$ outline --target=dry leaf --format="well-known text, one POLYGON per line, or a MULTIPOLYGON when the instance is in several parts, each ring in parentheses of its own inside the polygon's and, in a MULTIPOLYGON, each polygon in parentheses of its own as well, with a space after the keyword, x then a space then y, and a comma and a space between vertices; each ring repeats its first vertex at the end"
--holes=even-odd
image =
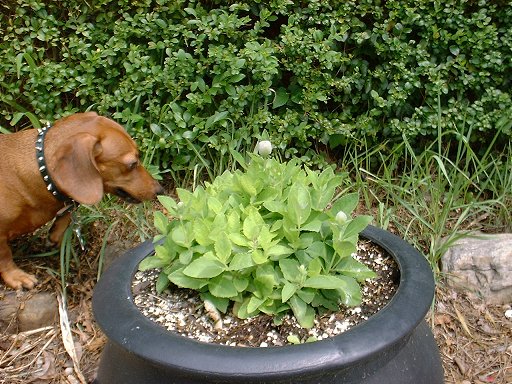
POLYGON ((438 314, 437 313, 434 317, 434 321, 435 325, 442 325, 450 323, 452 319, 450 315, 442 313, 438 314))
POLYGON ((465 363, 460 358, 456 357, 454 359, 454 363, 456 364, 460 371, 463 375, 467 372, 467 368, 465 363))
POLYGON ((58 301, 59 305, 59 314, 61 330, 63 343, 66 350, 73 362, 74 371, 78 377, 78 379, 82 384, 86 384, 86 381, 81 372, 79 366, 79 361, 73 340, 72 334, 68 319, 67 313, 64 302, 63 298, 57 296, 58 301))
POLYGON ((33 383, 37 382, 41 380, 50 380, 55 379, 56 374, 55 363, 55 359, 54 354, 48 351, 43 351, 41 355, 38 359, 37 364, 39 367, 34 374, 34 378, 27 383, 33 383))
POLYGON ((461 324, 461 325, 464 330, 469 336, 469 337, 473 338, 473 337, 467 325, 466 321, 464 317, 458 309, 454 305, 454 309, 456 313, 458 319, 461 324))
POLYGON ((485 383, 495 383, 496 381, 496 377, 494 375, 490 374, 491 375, 483 375, 479 376, 479 380, 480 380, 485 383))

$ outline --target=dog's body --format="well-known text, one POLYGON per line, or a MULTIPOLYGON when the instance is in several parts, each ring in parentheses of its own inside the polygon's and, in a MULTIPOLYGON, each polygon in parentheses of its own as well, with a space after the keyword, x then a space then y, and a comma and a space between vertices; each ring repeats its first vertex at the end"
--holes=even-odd
MULTIPOLYGON (((70 116, 56 122, 52 128, 48 130, 44 139, 44 159, 48 172, 60 193, 79 203, 94 204, 100 201, 104 193, 111 193, 133 203, 151 199, 162 192, 162 188, 140 164, 136 145, 120 125, 111 120, 90 112, 70 116)), ((6 285, 15 289, 32 288, 37 281, 35 277, 24 272, 15 265, 8 242, 19 235, 31 232, 53 219, 65 204, 52 195, 39 170, 40 166, 36 157, 36 141, 38 137, 38 130, 32 129, 12 134, 0 135, 0 174, 2 178, 0 185, 0 273, 6 285)), ((57 218, 50 232, 50 241, 58 245, 71 219, 69 212, 57 218)))

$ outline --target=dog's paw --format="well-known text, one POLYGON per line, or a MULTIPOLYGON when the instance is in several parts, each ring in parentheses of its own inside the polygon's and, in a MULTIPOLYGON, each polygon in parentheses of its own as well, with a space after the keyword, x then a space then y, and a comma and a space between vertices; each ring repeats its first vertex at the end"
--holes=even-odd
POLYGON ((20 269, 16 268, 2 273, 2 277, 6 285, 16 290, 21 290, 22 288, 31 289, 37 284, 37 280, 35 276, 27 273, 20 269))
POLYGON ((47 248, 55 248, 58 244, 58 242, 54 241, 53 241, 49 238, 47 238, 44 243, 47 248))

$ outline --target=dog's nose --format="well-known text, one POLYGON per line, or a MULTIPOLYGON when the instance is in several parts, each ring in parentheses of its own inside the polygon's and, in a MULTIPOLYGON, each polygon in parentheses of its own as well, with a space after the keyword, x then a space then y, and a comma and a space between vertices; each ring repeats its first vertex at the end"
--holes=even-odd
POLYGON ((156 181, 155 195, 161 195, 165 193, 163 192, 165 192, 163 187, 157 182, 156 181))

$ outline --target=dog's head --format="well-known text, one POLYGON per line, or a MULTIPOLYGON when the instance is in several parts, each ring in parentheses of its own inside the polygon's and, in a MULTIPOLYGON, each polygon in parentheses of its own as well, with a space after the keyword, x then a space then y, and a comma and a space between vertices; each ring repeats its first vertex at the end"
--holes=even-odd
POLYGON ((111 193, 131 203, 137 203, 155 198, 157 194, 163 193, 163 189, 141 164, 136 144, 119 124, 107 118, 99 116, 94 113, 77 114, 62 120, 62 124, 59 129, 60 145, 54 145, 52 166, 50 170, 57 187, 64 193, 80 203, 91 204, 99 202, 104 193, 111 193), (67 140, 61 138, 67 135, 67 140))

